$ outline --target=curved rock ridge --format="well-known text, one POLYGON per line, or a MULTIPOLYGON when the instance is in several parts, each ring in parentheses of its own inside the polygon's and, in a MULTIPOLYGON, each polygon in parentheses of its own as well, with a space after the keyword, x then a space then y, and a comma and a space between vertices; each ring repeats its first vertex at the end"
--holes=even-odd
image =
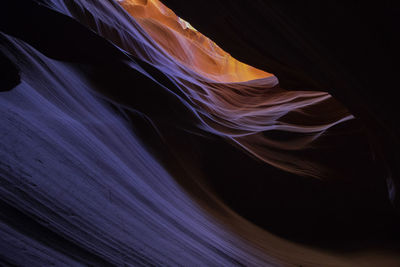
MULTIPOLYGON (((222 66, 217 61, 193 65, 188 56, 201 39, 201 49, 213 43, 161 5, 148 9, 155 1, 135 1, 133 8, 139 10, 138 18, 130 14, 117 1, 77 0, 23 0, 8 2, 0 12, 0 50, 11 75, 4 78, 6 89, 0 91, 0 242, 0 264, 23 266, 280 266, 399 266, 399 250, 381 246, 382 242, 396 240, 397 223, 392 212, 385 185, 376 179, 380 169, 372 157, 362 123, 328 93, 315 91, 290 91, 280 87, 277 77, 271 75, 258 79, 243 78, 249 74, 240 62, 235 64, 242 76, 223 75, 232 70, 231 65, 223 71, 201 71, 206 65, 222 66), (330 242, 336 242, 342 250, 347 244, 352 254, 320 248, 330 242), (187 43, 170 51, 164 42, 173 37, 187 43), (170 27, 161 26, 164 15, 173 17, 170 27), (159 20, 148 19, 146 11, 155 11, 159 20), (377 239, 378 245, 366 242, 377 239)), ((206 58, 215 56, 206 49, 206 58)))
MULTIPOLYGON (((209 132, 219 135, 242 147, 250 153, 265 162, 272 165, 297 174, 323 179, 335 176, 326 164, 310 158, 318 158, 311 149, 305 155, 295 151, 301 151, 308 148, 314 140, 330 128, 345 121, 353 119, 353 117, 344 107, 325 92, 305 91, 288 91, 280 88, 277 78, 272 75, 265 78, 233 83, 225 83, 217 82, 202 74, 191 66, 197 57, 187 58, 186 61, 176 60, 176 53, 184 55, 192 51, 186 47, 173 47, 177 49, 172 54, 163 48, 142 25, 140 12, 131 11, 139 16, 138 20, 126 13, 114 2, 97 3, 94 11, 86 10, 89 5, 88 1, 83 0, 72 3, 66 1, 64 5, 59 5, 51 1, 47 1, 48 5, 80 21, 117 46, 160 70, 174 85, 167 88, 187 100, 186 104, 199 120, 198 127, 209 132), (289 132, 294 133, 290 142, 283 141, 272 139, 264 133, 271 130, 289 132)), ((149 5, 148 14, 149 18, 153 11, 159 21, 167 21, 166 25, 174 25, 184 31, 173 12, 163 6, 157 6, 157 2, 145 1, 143 2, 128 2, 125 7, 145 11, 149 5)), ((171 30, 160 26, 159 36, 171 30)), ((200 34, 197 37, 209 43, 213 42, 200 34)), ((198 35, 194 30, 189 32, 198 35)), ((127 2, 121 1, 122 5, 127 2)))
MULTIPOLYGON (((149 152, 124 119, 108 104, 94 95, 96 81, 89 80, 92 64, 83 72, 81 66, 49 58, 21 40, 1 34, 1 51, 20 68, 21 82, 11 91, 2 93, 0 100, 2 113, 1 185, 0 255, 3 263, 24 266, 62 265, 69 266, 104 266, 115 265, 142 266, 165 265, 170 266, 183 265, 236 266, 245 264, 251 266, 314 262, 331 262, 333 266, 351 266, 351 261, 326 253, 296 245, 265 232, 233 212, 225 205, 211 195, 202 197, 208 205, 201 205, 179 185, 149 152)), ((130 71, 122 74, 132 77, 131 81, 138 80, 144 70, 131 60, 130 71)), ((106 67, 107 73, 114 77, 118 74, 112 72, 116 65, 106 67)))
POLYGON ((192 69, 206 77, 219 82, 239 82, 269 77, 273 75, 257 69, 241 62, 240 62, 227 53, 211 40, 203 35, 195 29, 187 22, 176 16, 174 12, 157 0, 150 0, 146 1, 136 0, 122 0, 118 1, 135 19, 157 43, 173 57, 192 69))

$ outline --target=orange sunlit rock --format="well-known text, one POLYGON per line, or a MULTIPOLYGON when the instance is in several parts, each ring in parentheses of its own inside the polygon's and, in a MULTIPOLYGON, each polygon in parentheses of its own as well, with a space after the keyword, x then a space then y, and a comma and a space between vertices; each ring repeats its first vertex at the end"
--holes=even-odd
POLYGON ((273 75, 238 61, 205 36, 192 27, 189 23, 181 19, 171 10, 165 6, 158 0, 119 0, 120 5, 136 19, 150 36, 165 50, 175 58, 198 73, 210 79, 222 82, 239 82, 265 78, 273 75))

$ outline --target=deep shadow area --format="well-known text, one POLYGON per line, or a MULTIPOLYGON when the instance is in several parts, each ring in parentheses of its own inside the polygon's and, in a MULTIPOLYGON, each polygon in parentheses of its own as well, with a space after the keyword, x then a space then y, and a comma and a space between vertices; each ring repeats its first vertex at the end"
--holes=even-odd
MULTIPOLYGON (((367 246, 373 246, 398 240, 398 218, 388 198, 385 180, 380 178, 383 166, 374 160, 370 145, 361 122, 353 120, 334 127, 314 144, 319 153, 315 154, 314 150, 297 152, 299 156, 311 154, 337 172, 335 179, 324 181, 309 177, 302 177, 284 172, 256 159, 223 139, 196 129, 195 120, 188 109, 162 87, 155 85, 153 81, 124 65, 110 65, 94 68, 82 67, 95 86, 104 95, 135 110, 126 113, 135 132, 158 159, 187 191, 197 198, 206 201, 205 192, 197 186, 204 183, 233 209, 247 219, 269 231, 283 237, 303 243, 323 247, 347 250, 360 249, 367 246), (205 180, 191 180, 199 175, 205 180)), ((277 139, 290 138, 279 132, 265 133, 277 139)), ((164 76, 152 71, 153 77, 162 80, 164 76)))
POLYGON ((6 57, 0 51, 0 83, 1 81, 0 88, 0 92, 3 91, 9 91, 20 83, 20 80, 19 71, 15 65, 6 57))
MULTIPOLYGON (((226 12, 241 13, 244 18, 238 17, 238 22, 246 20, 259 26, 235 24, 235 19, 224 13, 220 16, 210 14, 212 24, 201 24, 203 20, 188 7, 183 18, 200 25, 199 29, 244 61, 277 74, 283 87, 329 90, 359 116, 360 122, 351 122, 336 127, 314 145, 320 149, 319 159, 339 171, 337 179, 325 181, 288 174, 255 159, 221 138, 196 130, 196 120, 191 112, 160 83, 174 91, 174 86, 163 73, 139 60, 134 63, 145 69, 159 84, 135 70, 122 61, 126 56, 105 40, 71 19, 29 1, 22 1, 28 5, 23 9, 18 9, 16 4, 10 4, 10 10, 1 13, 1 30, 24 40, 49 57, 79 64, 79 68, 101 95, 114 104, 119 103, 130 108, 126 113, 133 128, 150 150, 189 192, 206 201, 205 193, 196 187, 196 181, 187 180, 191 172, 198 173, 215 193, 234 210, 252 222, 277 235, 300 242, 317 246, 349 250, 362 247, 364 243, 373 246, 399 240, 398 218, 389 199, 386 185, 387 169, 393 172, 392 178, 397 181, 397 139, 395 122, 393 90, 390 89, 392 73, 388 72, 384 79, 374 79, 375 75, 385 73, 389 63, 372 58, 373 66, 387 66, 377 74, 368 69, 360 55, 376 48, 377 42, 372 42, 371 46, 360 51, 350 57, 356 46, 350 31, 331 45, 325 46, 319 44, 319 31, 315 30, 308 33, 315 38, 292 36, 288 32, 298 32, 290 26, 281 28, 282 20, 275 20, 280 12, 293 12, 294 8, 305 9, 310 7, 293 6, 293 10, 282 9, 276 14, 277 4, 271 9, 257 7, 258 1, 250 1, 248 5, 238 7, 232 0, 226 6, 226 12), (349 49, 343 42, 344 38, 351 43, 351 49, 336 59, 330 52, 335 48, 340 53, 349 49), (307 49, 309 42, 316 43, 324 52, 307 49), (20 24, 24 18, 33 22, 25 28, 20 24), (369 134, 353 129, 367 127, 369 134), (386 100, 388 105, 375 112, 386 100), (152 123, 158 126, 161 136, 155 130, 152 123), (228 24, 220 22, 219 18, 228 20, 228 24), (260 36, 259 29, 269 34, 260 36), (232 39, 233 49, 226 41, 232 39), (239 37, 246 41, 237 43, 239 37), (335 144, 333 149, 326 144, 335 144), (380 160, 373 160, 376 154, 380 160), (231 36, 229 32, 240 35, 231 36), (220 36, 214 32, 217 28, 220 36)), ((60 245, 60 250, 71 250, 73 254, 86 254, 72 244, 6 203, 0 203, 5 212, 2 220, 44 243, 43 236, 48 236, 47 242, 60 245), (23 229, 28 223, 30 228, 23 229)), ((351 11, 345 13, 339 25, 328 27, 329 21, 320 12, 318 18, 323 22, 321 27, 337 33, 350 21, 351 11)), ((3 61, 10 72, 5 81, 7 91, 18 83, 18 72, 9 61, 3 61)), ((308 32, 306 17, 311 11, 304 11, 303 15, 293 16, 293 21, 305 19, 298 27, 303 29, 302 33, 308 32)), ((339 6, 329 11, 333 15, 327 17, 333 19, 340 10, 339 6)), ((88 261, 103 262, 94 255, 88 254, 88 261)), ((179 12, 184 7, 170 5, 179 12)), ((269 133, 277 138, 283 138, 279 133, 269 133)), ((205 10, 199 7, 198 14, 205 14, 205 10)), ((368 31, 356 38, 366 38, 368 31)), ((314 151, 302 151, 306 154, 314 151)))
POLYGON ((209 191, 213 192, 235 211, 247 219, 270 232, 282 237, 304 244, 347 252, 370 248, 388 248, 397 249, 400 235, 398 228, 399 218, 388 197, 385 181, 378 178, 380 166, 376 166, 366 152, 369 148, 359 131, 345 138, 340 133, 353 125, 343 125, 332 130, 326 138, 322 138, 321 143, 328 140, 339 144, 334 148, 321 148, 321 157, 339 168, 351 170, 334 180, 320 180, 309 177, 302 177, 287 173, 258 160, 223 139, 203 133, 200 135, 188 134, 185 130, 157 121, 158 128, 163 134, 161 138, 151 125, 142 118, 132 114, 130 118, 134 119, 135 131, 148 146, 150 150, 164 165, 187 191, 202 201, 200 203, 207 203, 204 193, 197 185, 206 184, 209 191), (202 180, 192 180, 196 173, 201 173, 202 180), (166 144, 168 149, 159 149, 166 144), (185 165, 176 165, 178 161, 185 165), (182 173, 182 169, 186 169, 187 173, 182 173))
MULTIPOLYGON (((355 166, 356 170, 345 177, 341 177, 337 180, 323 181, 308 177, 300 177, 286 173, 259 161, 225 143, 216 140, 209 143, 212 153, 204 153, 203 158, 203 169, 209 179, 210 184, 221 198, 236 211, 243 216, 258 225, 271 232, 294 241, 316 246, 347 251, 372 246, 380 247, 391 242, 397 243, 399 237, 398 225, 399 219, 387 196, 385 181, 380 180, 372 173, 367 173, 355 166)), ((351 161, 355 151, 351 151, 342 158, 343 162, 351 161)))
POLYGON ((397 193, 400 183, 400 155, 398 103, 398 75, 399 43, 398 32, 400 9, 397 1, 384 1, 379 3, 354 1, 348 2, 332 1, 328 3, 319 1, 291 2, 254 0, 244 4, 240 1, 210 0, 196 0, 188 2, 177 0, 166 0, 162 2, 201 32, 212 39, 225 50, 240 60, 274 74, 278 77, 282 88, 293 89, 328 91, 365 124, 376 156, 387 167, 379 179, 388 179, 388 185, 392 187, 392 201, 398 208, 399 198, 397 193))

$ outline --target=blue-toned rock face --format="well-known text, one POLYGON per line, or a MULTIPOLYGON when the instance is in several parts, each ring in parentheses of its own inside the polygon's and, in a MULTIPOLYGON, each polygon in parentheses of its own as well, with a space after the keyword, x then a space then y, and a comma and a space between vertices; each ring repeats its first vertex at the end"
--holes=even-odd
MULTIPOLYGON (((115 1, 76 0, 72 1, 9 1, 0 11, 0 57, 2 70, 0 78, 0 264, 23 266, 244 266, 397 266, 400 261, 398 250, 397 216, 390 200, 394 198, 395 182, 390 183, 389 194, 381 161, 377 159, 364 121, 354 117, 346 108, 329 94, 331 88, 315 90, 287 90, 273 74, 260 79, 226 80, 229 75, 219 79, 198 70, 207 66, 186 42, 179 48, 159 26, 156 31, 133 13, 129 14, 115 1)), ((225 71, 222 67, 209 73, 223 75, 225 71)), ((219 58, 214 67, 224 66, 219 58)))

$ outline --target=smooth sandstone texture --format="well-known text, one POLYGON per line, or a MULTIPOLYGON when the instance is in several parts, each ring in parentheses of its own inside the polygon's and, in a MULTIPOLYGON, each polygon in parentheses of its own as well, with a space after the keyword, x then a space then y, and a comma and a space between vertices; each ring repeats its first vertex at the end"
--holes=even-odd
MULTIPOLYGON (((382 169, 373 158, 363 124, 327 93, 316 91, 290 91, 280 87, 277 77, 269 76, 262 79, 226 83, 211 78, 164 48, 138 20, 114 1, 74 0, 9 1, 0 11, 0 49, 12 74, 4 78, 6 89, 0 93, 0 154, 0 263, 27 266, 78 266, 82 265, 107 266, 399 266, 398 249, 389 242, 396 241, 397 224, 388 196, 385 182, 378 178, 382 169)), ((164 33, 157 25, 157 35, 164 33)), ((224 73, 212 72, 218 77, 224 73)))
POLYGON ((174 12, 157 0, 150 0, 146 1, 138 0, 121 0, 117 1, 122 5, 162 48, 175 58, 195 71, 212 80, 223 82, 240 82, 269 77, 273 75, 260 70, 238 61, 211 40, 196 30, 187 22, 176 16, 174 12))

